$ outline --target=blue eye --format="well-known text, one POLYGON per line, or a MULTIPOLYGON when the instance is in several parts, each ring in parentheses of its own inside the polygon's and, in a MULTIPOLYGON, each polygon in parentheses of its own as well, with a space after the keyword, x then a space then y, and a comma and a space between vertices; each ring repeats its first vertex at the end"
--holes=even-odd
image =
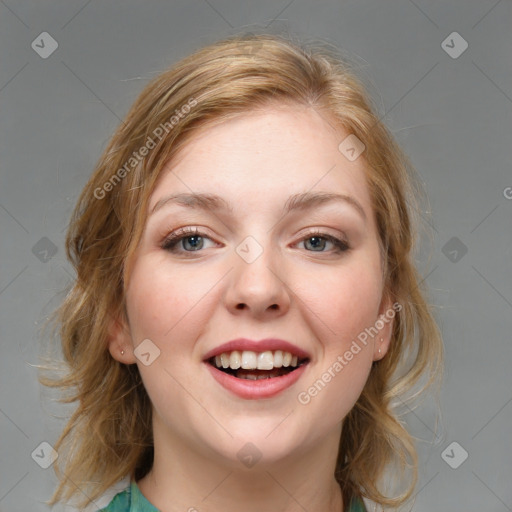
POLYGON ((326 233, 316 232, 310 233, 307 237, 302 239, 305 245, 307 241, 315 241, 309 245, 313 247, 313 252, 327 252, 322 250, 326 245, 326 241, 332 243, 336 250, 335 252, 343 252, 347 251, 350 247, 346 242, 326 233))
MULTIPOLYGON (((204 248, 204 241, 212 239, 196 228, 183 228, 169 235, 162 244, 163 249, 172 253, 186 252, 185 253, 197 252, 204 248), (177 246, 183 241, 181 248, 177 246)), ((331 243, 336 248, 332 252, 337 253, 348 251, 350 248, 348 243, 329 234, 316 231, 303 238, 299 243, 303 242, 308 252, 330 252, 324 250, 327 243, 331 243), (311 247, 310 251, 307 246, 311 247)))
POLYGON ((189 242, 192 249, 190 250, 185 250, 185 252, 192 252, 197 251, 203 248, 204 242, 205 239, 209 239, 206 235, 195 228, 184 228, 168 236, 164 242, 162 248, 172 253, 177 252, 176 246, 182 241, 189 242))

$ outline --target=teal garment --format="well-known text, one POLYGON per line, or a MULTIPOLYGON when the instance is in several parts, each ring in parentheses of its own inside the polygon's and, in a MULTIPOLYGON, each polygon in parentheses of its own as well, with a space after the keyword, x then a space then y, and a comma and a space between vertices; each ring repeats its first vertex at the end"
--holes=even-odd
POLYGON ((365 506, 363 501, 359 498, 353 498, 351 502, 349 507, 348 512, 367 512, 367 510, 365 506))
MULTIPOLYGON (((135 481, 132 481, 129 487, 123 491, 115 495, 114 497, 107 507, 100 510, 100 512, 159 512, 157 508, 155 507, 144 497, 135 481)), ((366 512, 366 509, 362 501, 358 500, 352 502, 347 512, 366 512)))
POLYGON ((134 479, 132 480, 130 486, 123 491, 115 495, 114 497, 107 507, 100 510, 100 512, 159 512, 157 508, 152 505, 144 496, 141 492, 134 479))

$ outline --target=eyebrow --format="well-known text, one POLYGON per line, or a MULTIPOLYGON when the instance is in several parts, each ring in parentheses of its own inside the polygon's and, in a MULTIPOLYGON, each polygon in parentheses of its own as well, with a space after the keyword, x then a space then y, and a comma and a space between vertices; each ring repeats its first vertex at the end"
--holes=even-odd
MULTIPOLYGON (((306 192, 290 196, 283 207, 283 216, 293 211, 302 211, 333 202, 342 202, 351 205, 361 216, 366 221, 367 217, 362 205, 353 197, 348 195, 323 192, 306 192)), ((233 207, 223 198, 215 194, 197 193, 181 193, 167 196, 162 198, 155 204, 150 213, 152 215, 166 205, 171 204, 175 204, 189 208, 196 208, 208 211, 219 211, 223 210, 233 214, 233 207)))

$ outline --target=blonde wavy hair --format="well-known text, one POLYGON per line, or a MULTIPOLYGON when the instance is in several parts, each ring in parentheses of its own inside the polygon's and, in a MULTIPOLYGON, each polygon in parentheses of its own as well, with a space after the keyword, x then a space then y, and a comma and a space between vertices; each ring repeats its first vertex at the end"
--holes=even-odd
POLYGON ((267 34, 234 36, 200 49, 150 81, 139 96, 107 146, 74 209, 66 237, 66 254, 76 271, 76 278, 51 320, 62 350, 60 367, 54 354, 44 360, 53 364, 39 367, 54 373, 38 376, 42 385, 60 389, 60 402, 78 403, 54 447, 60 455, 53 466, 60 481, 48 505, 80 497, 79 507, 87 506, 126 475, 138 481, 151 470, 153 455, 151 404, 136 365, 124 365, 112 358, 108 350, 109 326, 115 317, 127 321, 124 292, 129 280, 131 259, 145 225, 148 201, 163 168, 200 129, 256 109, 285 104, 307 105, 356 136, 365 144, 366 177, 377 222, 386 293, 403 306, 394 319, 391 346, 384 359, 374 362, 367 382, 354 407, 344 420, 335 475, 347 504, 353 496, 363 496, 383 506, 398 507, 412 497, 417 480, 417 456, 415 444, 396 413, 393 401, 406 402, 441 378, 443 354, 442 339, 414 262, 413 250, 418 233, 420 185, 412 165, 378 117, 377 111, 351 63, 327 43, 300 43, 288 37, 267 34), (394 467, 411 479, 404 491, 388 497, 381 487, 386 470, 394 467), (426 377, 423 386, 411 396, 405 395, 426 377))

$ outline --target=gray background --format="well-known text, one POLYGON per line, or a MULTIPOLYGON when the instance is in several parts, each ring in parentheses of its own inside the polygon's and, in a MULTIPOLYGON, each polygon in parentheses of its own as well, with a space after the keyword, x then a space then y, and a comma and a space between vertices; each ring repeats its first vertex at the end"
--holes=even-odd
MULTIPOLYGON (((241 3, 231 0, 156 1, 0 0, 0 50, 1 152, 0 220, 2 232, 0 290, 2 336, 0 366, 0 512, 43 511, 56 481, 52 468, 42 469, 30 456, 43 441, 53 444, 65 422, 52 416, 67 411, 48 402, 49 393, 38 386, 35 367, 40 349, 39 327, 60 299, 73 274, 62 249, 70 211, 107 141, 148 79, 200 46, 240 31, 290 32, 302 38, 321 38, 334 43, 359 63, 364 80, 371 84, 384 119, 417 167, 429 195, 432 217, 423 221, 434 237, 430 261, 424 248, 418 255, 418 265, 429 287, 446 346, 446 372, 441 398, 441 421, 436 425, 434 401, 429 401, 404 417, 414 435, 420 439, 420 477, 414 511, 512 511, 512 428, 512 345, 510 337, 512 310, 511 238, 512 202, 511 142, 512 125, 512 1, 364 0, 351 1, 275 0, 241 3), (58 49, 44 60, 30 45, 45 30, 58 42, 58 49), (455 30, 470 46, 455 59, 442 48, 448 44, 456 54, 463 48, 456 36, 441 44, 455 30)), ((422 234, 422 245, 428 249, 428 235, 422 234)))

